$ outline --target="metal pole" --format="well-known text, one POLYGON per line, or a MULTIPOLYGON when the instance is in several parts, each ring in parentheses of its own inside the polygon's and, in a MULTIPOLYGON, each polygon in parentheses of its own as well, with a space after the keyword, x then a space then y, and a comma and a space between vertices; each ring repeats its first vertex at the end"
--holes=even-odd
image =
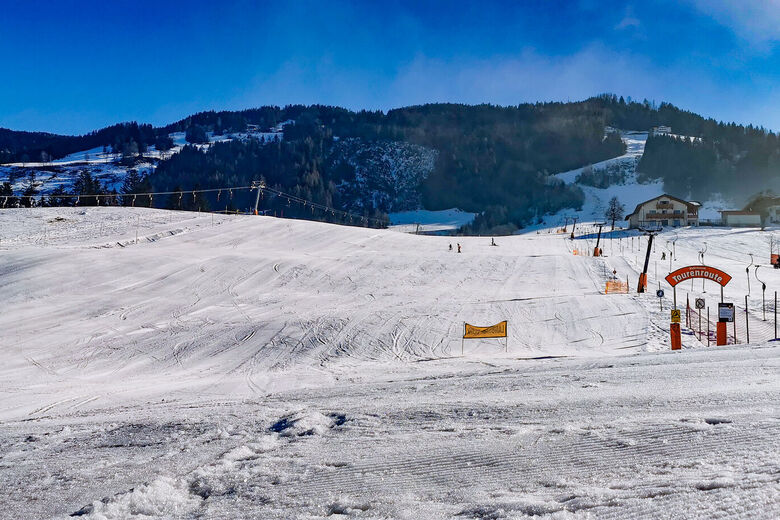
POLYGON ((746 294, 745 298, 745 302, 746 328, 746 341, 749 345, 750 342, 749 335, 749 324, 748 303, 748 297, 746 294))
POLYGON ((707 306, 707 323, 708 329, 707 331, 708 347, 710 346, 710 319, 709 306, 707 306))
POLYGON ((765 294, 765 290, 766 288, 765 283, 762 287, 762 303, 763 321, 766 321, 766 313, 765 294))
POLYGON ((777 291, 775 291, 774 294, 774 339, 777 340, 777 291))
POLYGON ((699 341, 701 341, 701 331, 702 333, 701 326, 701 309, 700 309, 697 307, 698 320, 699 324, 698 323, 699 333, 699 341))
POLYGON ((689 329, 691 328, 690 323, 690 311, 689 298, 689 294, 686 294, 686 325, 689 329))

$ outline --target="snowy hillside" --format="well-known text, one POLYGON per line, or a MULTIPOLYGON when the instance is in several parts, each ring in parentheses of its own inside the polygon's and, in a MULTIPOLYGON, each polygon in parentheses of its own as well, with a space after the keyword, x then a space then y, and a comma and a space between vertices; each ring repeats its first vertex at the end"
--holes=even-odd
MULTIPOLYGON (((554 215, 544 216, 541 227, 560 225, 566 217, 575 217, 581 222, 603 221, 605 211, 611 198, 616 196, 625 209, 625 215, 629 214, 640 203, 664 193, 663 180, 642 183, 638 181, 636 168, 643 154, 648 132, 621 131, 621 137, 627 148, 624 155, 555 175, 559 179, 568 184, 576 183, 585 193, 585 201, 581 210, 563 210, 554 215), (583 176, 595 179, 620 177, 618 182, 609 182, 603 186, 595 186, 583 180, 583 176)), ((721 196, 712 200, 704 201, 698 215, 701 220, 720 221, 720 211, 737 207, 733 201, 725 199, 721 196)), ((685 136, 676 136, 691 139, 697 138, 685 136)), ((626 225, 623 221, 615 225, 626 225)), ((677 194, 683 198, 687 194, 677 194)))
POLYGON ((577 183, 582 189, 585 195, 585 201, 580 211, 564 210, 553 216, 548 216, 544 218, 545 225, 559 225, 564 216, 577 217, 579 221, 603 221, 605 211, 611 198, 615 195, 625 207, 627 215, 638 204, 663 193, 663 182, 657 182, 642 184, 638 182, 636 168, 643 153, 648 132, 633 132, 627 131, 620 134, 626 145, 626 151, 624 155, 584 167, 555 175, 567 184, 577 183), (618 170, 624 178, 621 182, 602 188, 591 186, 578 182, 580 176, 587 171, 597 174, 611 170, 618 170))
MULTIPOLYGON (((661 311, 655 294, 602 294, 613 272, 635 285, 642 253, 637 238, 625 233, 608 236, 601 245, 606 258, 572 254, 595 247, 592 235, 570 240, 549 230, 502 238, 458 237, 464 253, 447 252, 451 239, 266 217, 235 217, 134 208, 0 210, 0 289, 3 295, 0 378, 0 501, 8 518, 64 518, 73 513, 91 518, 312 518, 353 516, 371 518, 777 518, 780 513, 780 455, 777 450, 780 347, 768 342, 769 324, 760 320, 755 280, 750 298, 752 346, 707 347, 695 334, 685 334, 683 351, 668 351, 669 287, 661 311), (462 341, 463 323, 489 325, 508 319, 508 340, 462 341)), ((706 246, 706 262, 735 274, 725 298, 738 304, 747 290, 744 269, 751 251, 762 264, 769 252, 767 232, 690 229, 661 234, 651 255, 650 284, 653 289, 669 265, 661 256, 670 247, 673 268, 694 262, 706 246)), ((714 307, 718 291, 698 282, 678 285, 678 297, 703 295, 714 307)), ((780 271, 762 268, 758 274, 773 292, 780 287, 780 271)))
MULTIPOLYGON (((62 158, 45 163, 35 162, 0 164, 0 183, 10 182, 15 193, 19 195, 30 185, 30 173, 35 174, 35 184, 41 194, 50 194, 60 186, 69 192, 81 173, 88 172, 110 191, 115 190, 120 192, 125 178, 130 171, 134 170, 143 175, 153 172, 159 161, 179 152, 186 145, 185 132, 170 133, 174 146, 170 150, 163 152, 156 150, 154 146, 150 146, 147 151, 135 158, 132 165, 126 165, 121 162, 121 154, 113 153, 100 147, 73 153, 62 158)), ((252 131, 219 135, 208 132, 209 144, 194 145, 200 148, 205 148, 216 142, 253 139, 267 143, 284 138, 281 125, 270 132, 252 131)))

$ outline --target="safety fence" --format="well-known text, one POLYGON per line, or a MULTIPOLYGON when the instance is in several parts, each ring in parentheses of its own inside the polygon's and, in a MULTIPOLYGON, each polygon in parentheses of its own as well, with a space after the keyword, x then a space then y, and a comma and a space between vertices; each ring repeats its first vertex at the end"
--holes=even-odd
MULTIPOLYGON (((727 344, 763 343, 777 339, 777 312, 774 303, 767 304, 766 313, 766 319, 764 319, 764 309, 751 309, 749 301, 747 308, 744 303, 735 305, 734 314, 734 321, 727 323, 727 344)), ((708 345, 716 343, 716 330, 718 319, 718 307, 698 309, 687 301, 685 309, 685 324, 690 333, 703 343, 708 345)))

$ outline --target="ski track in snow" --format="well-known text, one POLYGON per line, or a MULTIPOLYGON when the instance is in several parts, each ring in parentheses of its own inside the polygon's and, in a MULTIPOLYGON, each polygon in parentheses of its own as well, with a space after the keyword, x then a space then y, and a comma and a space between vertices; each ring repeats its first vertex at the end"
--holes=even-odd
MULTIPOLYGON (((751 346, 708 347, 694 335, 684 334, 682 352, 668 352, 668 312, 672 292, 662 279, 670 266, 660 253, 674 247, 673 268, 695 263, 707 240, 706 262, 735 275, 725 294, 744 313, 746 251, 768 257, 768 230, 685 229, 659 234, 650 262, 649 294, 602 294, 612 271, 635 287, 647 240, 625 232, 605 233, 602 259, 571 254, 596 247, 590 224, 578 224, 580 237, 544 232, 497 238, 499 248, 480 237, 432 237, 264 217, 238 217, 132 208, 0 210, 0 288, 5 296, 0 321, 4 359, 0 374, 0 517, 64 518, 74 512, 91 518, 314 518, 343 515, 371 518, 777 518, 780 514, 780 460, 776 440, 780 430, 780 348, 767 341, 770 325, 760 319, 761 296, 751 279, 751 346), (508 353, 500 340, 468 341, 461 356, 462 322, 486 325, 509 320, 508 353), (659 283, 666 292, 661 312, 655 290, 659 283), (447 252, 454 240, 463 244, 463 254, 447 252)), ((697 281, 678 285, 678 301, 703 295, 715 307, 720 292, 697 281)), ((771 292, 780 286, 780 271, 759 269, 771 292)))

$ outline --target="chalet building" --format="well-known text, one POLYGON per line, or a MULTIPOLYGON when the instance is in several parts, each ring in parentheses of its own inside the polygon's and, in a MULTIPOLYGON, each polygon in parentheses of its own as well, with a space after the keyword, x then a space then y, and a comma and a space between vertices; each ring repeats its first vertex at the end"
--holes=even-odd
POLYGON ((726 211, 720 211, 721 215, 721 222, 723 226, 738 227, 762 227, 762 217, 761 213, 756 211, 733 210, 728 210, 726 211))
POLYGON ((652 135, 656 136, 659 135, 667 135, 672 133, 672 131, 671 127, 667 126, 659 126, 655 127, 652 127, 651 132, 652 130, 652 135))
POLYGON ((699 222, 698 215, 699 203, 687 201, 665 194, 638 204, 632 213, 626 216, 630 228, 647 228, 691 226, 697 226, 699 222))

